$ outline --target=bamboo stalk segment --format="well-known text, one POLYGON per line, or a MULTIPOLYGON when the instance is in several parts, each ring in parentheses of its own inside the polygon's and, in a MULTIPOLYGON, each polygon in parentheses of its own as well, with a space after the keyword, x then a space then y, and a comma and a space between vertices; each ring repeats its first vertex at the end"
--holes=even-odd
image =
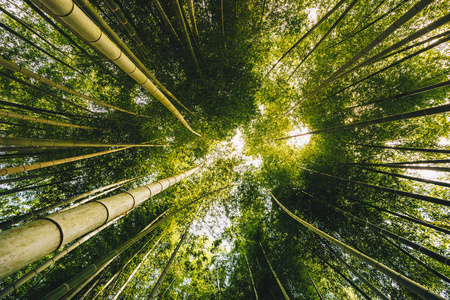
POLYGON ((3 278, 17 271, 32 262, 56 250, 60 247, 93 230, 139 205, 168 187, 190 176, 201 168, 202 164, 183 173, 145 185, 123 193, 85 204, 80 206, 60 213, 56 213, 49 216, 0 233, 0 276, 3 278))
POLYGON ((45 7, 51 11, 72 30, 78 34, 90 45, 103 54, 144 88, 159 101, 189 130, 196 135, 201 136, 192 129, 179 112, 156 86, 131 60, 104 32, 71 0, 32 0, 40 8, 45 7))
POLYGON ((163 145, 141 144, 125 144, 103 143, 95 143, 80 141, 70 141, 58 140, 46 139, 24 138, 14 138, 0 137, 0 145, 5 145, 24 146, 29 147, 33 146, 44 147, 164 147, 169 145, 163 145))

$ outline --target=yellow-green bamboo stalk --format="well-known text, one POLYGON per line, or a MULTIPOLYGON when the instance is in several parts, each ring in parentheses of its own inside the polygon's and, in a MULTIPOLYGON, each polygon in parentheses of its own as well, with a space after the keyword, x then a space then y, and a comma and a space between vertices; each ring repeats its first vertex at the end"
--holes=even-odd
POLYGON ((28 147, 32 146, 45 147, 49 146, 50 147, 164 147, 169 145, 138 144, 125 144, 103 143, 95 143, 80 141, 70 141, 58 140, 46 139, 24 138, 14 138, 0 137, 0 145, 7 145, 24 146, 28 147))
POLYGON ((78 34, 91 46, 98 50, 132 78, 159 101, 189 130, 193 133, 199 136, 189 125, 178 111, 166 97, 136 65, 120 49, 79 7, 71 0, 31 0, 40 8, 44 7, 48 9, 54 14, 72 30, 78 34))
POLYGON ((192 24, 194 34, 197 40, 198 41, 199 41, 199 37, 198 32, 197 25, 194 12, 194 7, 193 0, 187 0, 187 3, 190 16, 192 24))
POLYGON ((60 90, 76 96, 97 104, 116 110, 126 113, 142 117, 151 118, 150 116, 143 115, 123 109, 96 99, 90 96, 83 94, 63 85, 62 85, 44 77, 27 69, 3 58, 0 55, 0 65, 11 70, 22 74, 32 78, 39 82, 44 84, 48 86, 56 88, 60 90))
MULTIPOLYGON (((193 113, 188 109, 160 82, 157 79, 139 59, 134 54, 120 38, 101 17, 90 3, 86 0, 75 0, 78 6, 84 10, 87 14, 101 29, 107 33, 114 43, 118 44, 122 51, 124 51, 126 55, 130 57, 133 62, 142 70, 144 74, 152 80, 163 92, 177 102, 181 106, 189 112, 193 113)), ((135 41, 141 49, 147 56, 151 53, 141 40, 136 32, 126 18, 120 7, 112 0, 106 0, 105 3, 110 9, 124 27, 128 33, 135 41)))
POLYGON ((0 116, 16 119, 28 121, 33 122, 43 123, 45 124, 59 126, 72 128, 76 128, 93 130, 98 129, 93 127, 87 126, 76 125, 68 123, 61 122, 40 118, 28 116, 11 112, 5 111, 1 111, 0 109, 0 116))
POLYGON ((124 147, 122 148, 114 149, 83 155, 77 156, 61 159, 33 164, 6 168, 0 169, 0 176, 8 175, 27 171, 39 169, 67 163, 73 162, 90 158, 108 154, 116 152, 126 150, 132 147, 124 147))
POLYGON ((358 251, 315 227, 301 219, 291 212, 280 203, 272 193, 270 193, 275 202, 290 216, 298 222, 318 235, 339 247, 346 252, 351 255, 363 261, 377 270, 381 272, 392 279, 400 285, 406 288, 422 297, 426 299, 437 299, 442 300, 446 299, 423 286, 417 283, 366 255, 358 251))
POLYGON ((269 260, 261 243, 260 244, 261 248, 263 252, 265 258, 276 280, 281 290, 283 295, 286 300, 290 300, 289 296, 288 296, 286 291, 285 290, 273 268, 269 260))
POLYGON ((44 256, 57 250, 62 246, 95 229, 115 218, 129 211, 167 188, 188 177, 200 169, 203 165, 201 164, 183 173, 170 177, 109 197, 74 208, 67 211, 54 213, 46 217, 0 233, 0 279, 5 277, 19 270, 23 267, 44 256))

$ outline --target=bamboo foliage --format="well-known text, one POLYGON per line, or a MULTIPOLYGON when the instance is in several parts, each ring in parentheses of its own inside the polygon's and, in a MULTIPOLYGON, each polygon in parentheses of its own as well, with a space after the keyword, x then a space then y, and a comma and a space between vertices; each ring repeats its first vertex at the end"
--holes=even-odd
POLYGON ((201 136, 192 129, 179 112, 156 86, 132 61, 105 33, 71 0, 62 0, 58 1, 54 0, 32 0, 40 8, 44 7, 53 13, 73 31, 80 35, 88 44, 98 50, 132 78, 159 101, 189 130, 196 135, 201 136))
POLYGON ((269 260, 263 247, 261 243, 260 244, 261 248, 263 252, 265 258, 272 272, 283 295, 286 300, 290 300, 290 299, 285 290, 278 277, 269 260))
POLYGON ((425 299, 439 299, 441 300, 446 299, 423 286, 413 281, 401 274, 393 270, 381 263, 358 251, 333 237, 320 230, 296 216, 281 204, 275 197, 272 193, 270 193, 275 202, 279 205, 281 209, 298 222, 313 232, 337 246, 349 254, 357 258, 366 263, 395 281, 400 285, 406 288, 425 299))
POLYGON ((60 247, 91 231, 99 227, 118 216, 134 208, 167 188, 188 177, 200 169, 203 165, 199 165, 183 173, 170 177, 109 197, 96 201, 62 212, 53 214, 46 217, 0 233, 0 274, 2 274, 2 278, 11 274, 30 263, 56 250, 60 247))

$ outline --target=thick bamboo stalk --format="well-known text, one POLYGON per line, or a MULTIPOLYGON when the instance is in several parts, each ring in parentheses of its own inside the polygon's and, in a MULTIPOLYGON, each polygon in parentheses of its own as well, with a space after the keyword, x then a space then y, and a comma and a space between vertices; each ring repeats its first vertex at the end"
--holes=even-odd
POLYGON ((285 290, 281 282, 276 274, 276 273, 271 264, 261 243, 260 242, 260 246, 263 252, 265 258, 272 272, 283 295, 286 300, 290 300, 290 299, 285 290))
POLYGON ((198 166, 180 174, 154 182, 132 190, 83 205, 67 211, 50 215, 46 217, 0 233, 0 275, 2 279, 32 262, 56 250, 60 247, 93 230, 99 227, 118 216, 134 208, 167 188, 188 177, 200 169, 203 165, 198 166))
POLYGON ((353 0, 350 4, 334 23, 332 25, 328 30, 316 44, 297 65, 290 75, 289 74, 288 81, 293 76, 298 69, 309 57, 322 43, 334 29, 348 13, 359 0, 353 0))
POLYGON ((349 60, 329 77, 320 84, 310 92, 306 95, 292 107, 288 111, 288 113, 292 111, 298 107, 302 103, 336 80, 340 74, 345 71, 355 63, 363 56, 379 44, 388 37, 399 28, 416 15, 432 2, 434 0, 421 0, 398 19, 391 25, 380 34, 371 42, 349 60))
POLYGON ((147 258, 152 252, 159 243, 162 237, 160 237, 153 246, 144 256, 141 261, 135 268, 129 276, 125 282, 119 289, 112 299, 113 300, 117 300, 120 295, 124 290, 128 284, 132 279, 138 271, 147 258))
POLYGON ((58 165, 82 160, 100 156, 117 152, 125 150, 131 148, 130 146, 127 147, 119 148, 83 155, 77 156, 61 159, 32 164, 28 165, 24 165, 16 167, 12 167, 0 169, 0 176, 9 175, 13 174, 27 171, 40 169, 44 168, 58 165))
POLYGON ((273 140, 274 141, 282 140, 314 134, 343 130, 348 129, 352 129, 366 126, 370 125, 386 123, 401 120, 411 119, 424 116, 428 116, 436 114, 443 113, 450 111, 450 104, 442 105, 410 112, 369 120, 350 124, 337 126, 329 128, 312 131, 306 133, 289 136, 284 137, 273 140))
POLYGON ((246 263, 247 267, 249 271, 251 281, 252 285, 255 295, 256 300, 258 300, 259 299, 256 288, 255 281, 254 283, 252 272, 249 264, 248 259, 245 253, 244 252, 244 256, 246 263))
POLYGON ((334 266, 322 256, 320 255, 316 252, 314 252, 315 255, 321 259, 335 272, 341 277, 356 290, 365 298, 368 300, 372 300, 372 298, 371 298, 363 291, 352 281, 346 276, 338 269, 334 266))
POLYGON ((450 230, 448 229, 437 226, 431 223, 414 217, 406 216, 402 214, 391 211, 381 207, 362 202, 363 201, 357 201, 357 202, 362 204, 368 206, 395 216, 416 223, 433 229, 450 235, 450 230))
POLYGON ((56 88, 60 90, 100 105, 116 110, 129 114, 147 118, 152 118, 149 116, 143 115, 129 111, 96 99, 90 96, 85 95, 65 86, 46 78, 27 69, 12 62, 0 57, 0 65, 9 69, 27 76, 32 78, 48 86, 56 88))
POLYGON ((189 130, 194 134, 198 135, 187 123, 183 117, 164 95, 149 79, 120 49, 117 45, 113 43, 103 31, 90 19, 83 12, 72 0, 32 0, 39 7, 44 6, 50 10, 72 29, 80 35, 91 46, 98 50, 103 54, 132 78, 159 101, 189 130))
POLYGON ((399 273, 393 270, 381 263, 358 251, 333 237, 320 230, 308 223, 304 221, 295 215, 282 205, 275 197, 271 192, 271 195, 275 202, 289 215, 298 222, 318 235, 332 243, 342 249, 349 254, 357 258, 366 263, 395 281, 398 284, 406 288, 420 296, 425 299, 438 299, 443 300, 446 299, 423 286, 413 281, 399 273))
POLYGON ((303 261, 303 264, 307 273, 308 276, 320 300, 324 300, 324 299, 316 285, 308 270, 308 268, 307 268, 305 263, 303 261))
POLYGON ((68 123, 60 122, 47 119, 40 118, 28 116, 11 112, 5 111, 1 111, 0 109, 0 116, 16 119, 28 121, 33 122, 43 123, 45 124, 64 127, 75 128, 85 129, 92 130, 98 130, 98 128, 96 128, 88 126, 77 125, 68 123))
POLYGON ((288 54, 296 47, 306 38, 335 11, 347 1, 345 0, 341 0, 317 22, 314 26, 310 29, 293 45, 283 54, 269 70, 264 77, 264 80, 271 72, 288 54))
POLYGON ((126 215, 125 214, 119 216, 89 233, 81 238, 77 240, 68 247, 63 250, 55 255, 51 258, 32 270, 27 273, 12 283, 1 291, 0 292, 0 297, 3 297, 13 292, 18 290, 21 286, 36 276, 55 263, 59 260, 95 235, 109 226, 115 223, 126 215))
MULTIPOLYGON (((111 38, 121 49, 141 70, 144 74, 154 82, 163 92, 174 100, 184 108, 190 112, 163 84, 159 82, 156 78, 134 54, 101 17, 90 3, 86 0, 75 0, 76 4, 85 11, 88 16, 111 38)), ((124 27, 128 33, 135 41, 143 52, 148 56, 150 52, 143 42, 142 42, 137 33, 131 25, 118 5, 112 0, 106 0, 105 3, 110 9, 124 27)))
POLYGON ((172 253, 165 267, 159 277, 156 283, 152 289, 150 294, 147 299, 149 300, 153 300, 159 290, 161 284, 165 277, 179 250, 183 244, 189 232, 189 230, 200 211, 203 203, 202 202, 197 210, 197 212, 193 215, 192 219, 185 229, 185 230, 180 239, 176 247, 172 253))
POLYGON ((125 144, 103 143, 95 143, 80 141, 72 141, 58 140, 46 139, 24 138, 14 138, 0 137, 0 145, 5 145, 24 146, 28 147, 32 146, 45 147, 81 147, 164 147, 169 145, 163 145, 141 144, 125 144))
POLYGON ((375 185, 370 184, 363 182, 348 179, 340 177, 325 173, 320 172, 305 168, 301 167, 301 169, 321 175, 325 176, 339 180, 355 184, 377 190, 387 192, 394 194, 411 198, 441 205, 450 206, 450 200, 446 200, 438 198, 417 194, 392 189, 375 185))
POLYGON ((385 295, 376 287, 363 276, 352 267, 339 255, 332 249, 330 245, 327 244, 328 249, 333 253, 336 258, 349 270, 354 274, 365 284, 376 294, 382 299, 384 300, 388 300, 391 298, 389 298, 385 295))

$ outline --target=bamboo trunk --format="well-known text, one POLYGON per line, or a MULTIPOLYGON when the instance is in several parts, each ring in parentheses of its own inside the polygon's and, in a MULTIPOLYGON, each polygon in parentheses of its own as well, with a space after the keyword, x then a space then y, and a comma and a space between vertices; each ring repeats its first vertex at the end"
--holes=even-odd
POLYGON ((187 2, 190 18, 192 22, 192 25, 195 38, 199 41, 199 37, 198 32, 197 25, 194 12, 194 7, 193 0, 187 0, 187 2))
POLYGON ((24 146, 28 147, 32 146, 55 147, 159 147, 163 147, 168 145, 162 145, 140 144, 125 144, 103 143, 95 143, 80 141, 72 141, 58 140, 46 139, 24 138, 14 138, 0 137, 0 145, 5 145, 24 146))
POLYGON ((310 280, 313 285, 316 292, 320 300, 324 300, 323 297, 317 287, 306 266, 306 265, 303 261, 303 264, 307 273, 308 276, 310 280))
POLYGON ((272 272, 283 295, 286 300, 290 300, 290 299, 285 290, 274 270, 269 260, 261 243, 260 244, 261 248, 263 252, 265 258, 272 272))
POLYGON ((115 280, 113 279, 116 279, 120 272, 120 271, 118 272, 109 279, 111 280, 109 280, 103 285, 101 290, 95 295, 94 296, 92 299, 93 300, 95 300, 103 291, 104 290, 115 280))
POLYGON ((425 299, 438 299, 442 300, 446 299, 423 286, 413 281, 399 273, 393 270, 381 263, 358 251, 349 246, 333 237, 320 230, 308 223, 304 221, 285 208, 275 197, 271 192, 271 195, 275 202, 288 214, 294 219, 304 226, 323 238, 334 244, 334 245, 339 247, 349 254, 357 258, 366 263, 395 281, 400 285, 406 288, 425 299))
POLYGON ((159 101, 189 130, 194 134, 198 135, 188 124, 179 112, 164 95, 149 79, 120 49, 117 45, 112 42, 92 20, 87 17, 77 5, 71 0, 33 0, 38 7, 44 6, 57 16, 72 30, 77 33, 93 47, 99 51, 107 57, 145 89, 159 101))
POLYGON ((154 2, 163 20, 163 21, 172 33, 175 36, 182 46, 183 46, 183 44, 180 39, 173 26, 166 14, 164 10, 159 1, 160 0, 154 0, 154 2))
POLYGON ((252 272, 249 264, 248 259, 245 253, 244 252, 244 256, 246 263, 247 267, 249 271, 251 281, 252 285, 255 295, 256 300, 260 299, 259 298, 257 293, 256 286, 254 282, 252 272))
POLYGON ((153 300, 155 297, 159 289, 162 282, 167 274, 167 273, 177 254, 187 236, 189 232, 189 230, 200 211, 202 207, 203 203, 202 202, 193 217, 191 221, 185 229, 185 230, 178 243, 176 247, 172 253, 170 258, 165 267, 160 275, 149 296, 147 299, 149 300, 153 300))
POLYGON ((392 168, 406 169, 421 170, 429 170, 441 172, 450 172, 450 168, 448 167, 441 167, 421 166, 413 166, 397 164, 389 163, 345 163, 350 165, 371 166, 381 167, 392 168))
POLYGON ((31 222, 21 226, 0 233, 0 269, 1 279, 17 271, 32 262, 56 250, 60 247, 93 230, 99 227, 118 216, 134 208, 167 188, 188 177, 200 169, 203 165, 198 166, 183 173, 116 195, 83 205, 67 211, 53 214, 45 218, 31 222))
POLYGON ((403 151, 426 152, 424 153, 438 153, 449 154, 450 150, 444 149, 434 149, 422 148, 404 147, 386 146, 376 145, 356 144, 351 144, 350 142, 350 145, 355 145, 363 147, 377 148, 382 149, 389 149, 403 151))

